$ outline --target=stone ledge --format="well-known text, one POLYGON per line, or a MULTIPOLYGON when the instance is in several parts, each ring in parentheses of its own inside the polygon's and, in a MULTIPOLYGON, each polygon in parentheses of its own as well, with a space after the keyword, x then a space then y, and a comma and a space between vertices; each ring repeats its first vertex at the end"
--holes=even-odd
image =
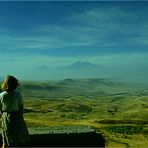
POLYGON ((66 134, 64 133, 68 134, 77 133, 77 134, 82 133, 90 133, 95 132, 95 129, 93 127, 89 126, 84 126, 77 125, 73 126, 59 126, 43 127, 36 127, 28 128, 29 132, 31 135, 34 134, 66 134))
MULTIPOLYGON (((27 147, 105 147, 105 141, 101 133, 96 133, 95 129, 91 127, 87 126, 59 126, 55 127, 46 127, 40 128, 42 127, 37 127, 29 128, 30 140, 30 142, 27 147)), ((2 142, 0 138, 1 144, 2 142)))

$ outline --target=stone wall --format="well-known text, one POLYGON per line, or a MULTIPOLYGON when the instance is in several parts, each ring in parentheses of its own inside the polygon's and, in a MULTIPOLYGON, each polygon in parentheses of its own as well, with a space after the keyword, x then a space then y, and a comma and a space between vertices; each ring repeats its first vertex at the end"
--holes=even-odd
MULTIPOLYGON (((105 147, 105 141, 101 133, 96 133, 95 129, 85 126, 63 126, 59 127, 54 127, 36 128, 29 128, 30 138, 30 143, 26 146, 33 147, 105 147)), ((0 139, 1 144, 2 143, 2 139, 0 139)))

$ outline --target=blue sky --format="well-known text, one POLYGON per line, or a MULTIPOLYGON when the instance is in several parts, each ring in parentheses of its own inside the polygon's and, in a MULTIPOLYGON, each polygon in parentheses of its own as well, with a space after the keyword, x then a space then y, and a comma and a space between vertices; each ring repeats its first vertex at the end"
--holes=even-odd
POLYGON ((74 1, 76 2, 68 1, 31 1, 0 1, 0 58, 1 76, 10 73, 14 74, 21 78, 25 78, 25 73, 30 69, 36 68, 42 65, 47 65, 50 67, 61 66, 70 64, 78 60, 88 61, 92 63, 111 67, 124 68, 122 69, 133 67, 144 67, 144 72, 148 73, 148 61, 147 63, 148 55, 148 1, 139 2, 141 1, 120 1, 116 2, 108 1, 95 1, 97 2, 89 1, 74 1))

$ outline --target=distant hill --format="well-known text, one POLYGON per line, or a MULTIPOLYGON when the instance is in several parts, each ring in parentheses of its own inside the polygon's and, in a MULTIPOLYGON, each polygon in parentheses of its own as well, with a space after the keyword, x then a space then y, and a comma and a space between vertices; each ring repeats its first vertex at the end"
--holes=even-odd
POLYGON ((96 64, 92 64, 92 63, 86 61, 82 62, 83 61, 78 61, 76 62, 64 67, 65 68, 69 69, 67 68, 73 69, 75 69, 88 68, 86 69, 91 68, 100 68, 101 66, 96 64))
POLYGON ((42 71, 46 71, 50 70, 50 67, 46 65, 42 65, 37 69, 42 71))
MULTIPOLYGON (((65 79, 58 81, 36 82, 22 82, 20 88, 21 94, 22 92, 23 98, 30 104, 26 104, 26 113, 30 112, 35 114, 42 110, 42 113, 49 114, 49 119, 51 115, 55 121, 55 118, 70 119, 84 119, 85 117, 90 120, 91 119, 95 119, 97 122, 101 119, 113 119, 116 123, 116 119, 137 119, 148 120, 147 114, 148 112, 148 104, 147 97, 148 91, 148 86, 146 87, 134 84, 132 85, 114 81, 115 80, 100 78, 93 79, 65 79)), ((129 121, 132 122, 134 121, 129 121)))
POLYGON ((104 96, 125 96, 130 95, 128 96, 135 95, 143 95, 147 93, 147 89, 148 87, 143 86, 139 86, 135 84, 131 85, 130 84, 126 84, 112 80, 112 79, 101 78, 81 79, 72 79, 68 78, 70 79, 65 79, 57 81, 36 82, 22 82, 20 88, 22 92, 25 96, 26 97, 45 99, 55 98, 59 99, 64 98, 68 99, 68 98, 80 96, 84 96, 87 98, 89 98, 91 96, 97 97, 104 96))
POLYGON ((47 65, 43 65, 39 67, 31 72, 29 73, 35 73, 32 77, 33 80, 57 80, 70 78, 74 79, 85 78, 89 78, 104 77, 108 77, 109 72, 108 71, 107 73, 108 69, 100 65, 89 63, 91 62, 85 61, 86 62, 79 61, 77 61, 73 63, 66 66, 57 67, 55 68, 51 68, 47 65), (106 73, 107 75, 104 74, 106 73))
POLYGON ((81 60, 73 63, 58 67, 51 67, 47 64, 39 65, 35 65, 34 69, 26 69, 26 72, 22 72, 23 74, 21 78, 25 80, 35 80, 39 81, 56 80, 60 80, 69 78, 72 79, 100 78, 108 78, 119 79, 122 81, 144 83, 148 83, 147 78, 147 71, 144 69, 140 69, 135 67, 129 68, 122 67, 122 65, 119 67, 106 66, 98 64, 96 64, 86 61, 81 61, 81 60))

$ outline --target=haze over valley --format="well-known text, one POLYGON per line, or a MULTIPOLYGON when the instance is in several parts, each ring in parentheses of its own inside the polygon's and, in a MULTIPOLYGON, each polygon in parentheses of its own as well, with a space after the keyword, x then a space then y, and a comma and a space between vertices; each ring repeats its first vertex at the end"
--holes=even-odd
MULTIPOLYGON (((147 71, 147 67, 130 67, 130 66, 126 68, 121 66, 116 67, 108 66, 110 65, 106 66, 92 63, 87 61, 82 61, 80 60, 73 63, 62 66, 59 66, 51 67, 50 64, 44 64, 40 66, 38 65, 36 65, 32 68, 23 69, 21 70, 23 71, 15 73, 17 72, 7 73, 10 74, 15 75, 22 80, 31 80, 35 81, 56 80, 60 80, 69 78, 74 79, 93 78, 107 78, 114 79, 120 81, 130 82, 137 83, 148 83, 147 75, 148 75, 147 71)), ((2 78, 2 73, 1 75, 1 80, 2 78)))

